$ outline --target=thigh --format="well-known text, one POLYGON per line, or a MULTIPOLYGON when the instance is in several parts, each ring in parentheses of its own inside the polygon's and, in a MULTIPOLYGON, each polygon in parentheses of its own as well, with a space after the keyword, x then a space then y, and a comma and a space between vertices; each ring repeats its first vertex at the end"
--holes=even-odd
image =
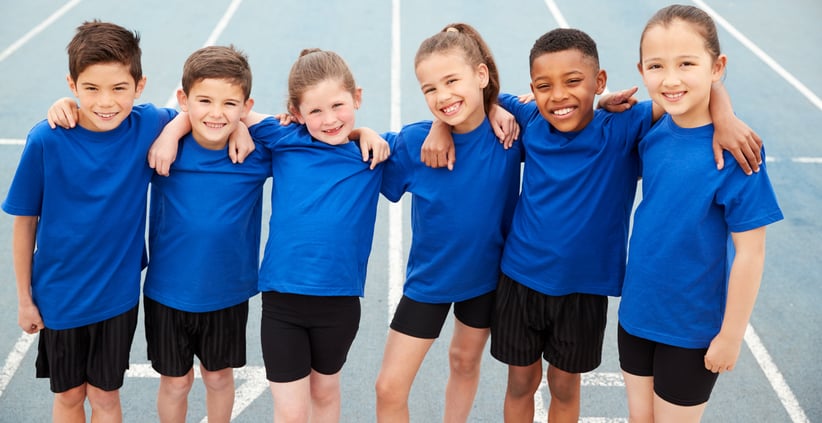
POLYGON ((313 321, 309 333, 309 339, 311 351, 311 368, 322 375, 333 375, 341 370, 347 358, 348 352, 355 338, 358 331, 361 311, 359 297, 344 296, 342 297, 316 297, 316 310, 324 310, 318 315, 313 316, 313 321))
POLYGON ((204 368, 209 371, 216 371, 231 368, 238 368, 246 365, 246 330, 248 315, 248 300, 237 305, 207 313, 198 313, 205 321, 199 334, 197 347, 195 352, 204 368))
POLYGON ((38 353, 36 360, 36 374, 38 378, 49 378, 50 387, 53 393, 62 393, 82 385, 88 381, 85 370, 88 358, 89 338, 85 327, 61 330, 43 329, 39 332, 38 353))
POLYGON ((390 328, 400 333, 417 338, 432 339, 438 338, 452 303, 434 304, 419 302, 412 299, 404 295, 401 299, 396 309, 391 323, 390 328))
POLYGON ((530 297, 535 297, 541 294, 528 288, 503 274, 501 278, 496 292, 495 305, 491 323, 491 354, 498 360, 506 364, 517 366, 528 366, 539 360, 544 348, 544 337, 541 331, 530 328, 526 305, 530 297))
POLYGON ((162 375, 172 377, 180 377, 185 375, 192 369, 194 353, 192 342, 192 336, 186 328, 189 313, 171 308, 144 296, 143 300, 144 308, 144 324, 147 349, 147 356, 152 365, 153 369, 162 375))
POLYGON ((550 303, 545 307, 549 312, 550 316, 549 339, 544 355, 547 361, 557 368, 570 373, 582 373, 592 371, 601 364, 602 349, 607 319, 608 298, 604 296, 576 293, 558 297, 549 297, 545 300, 550 303))
POLYGON ((718 374, 711 372, 705 368, 704 357, 707 349, 688 349, 658 343, 654 361, 654 391, 662 399, 672 404, 680 406, 696 406, 707 402, 717 379, 718 374))
POLYGON ((454 317, 467 326, 479 329, 490 329, 491 321, 495 305, 496 291, 491 292, 472 298, 460 302, 454 303, 454 317))
POLYGON ((137 323, 139 306, 135 305, 132 309, 122 314, 101 322, 89 326, 91 340, 90 345, 87 372, 89 384, 104 391, 113 391, 119 389, 123 384, 125 372, 129 366, 130 352, 137 323))
MULTIPOLYGON (((299 310, 300 304, 294 304, 287 295, 275 292, 262 292, 261 340, 263 359, 266 370, 267 379, 271 382, 281 384, 295 381, 307 377, 311 370, 311 354, 308 331, 305 325, 300 323, 296 314, 299 310)), ((271 391, 274 392, 274 384, 271 391)))

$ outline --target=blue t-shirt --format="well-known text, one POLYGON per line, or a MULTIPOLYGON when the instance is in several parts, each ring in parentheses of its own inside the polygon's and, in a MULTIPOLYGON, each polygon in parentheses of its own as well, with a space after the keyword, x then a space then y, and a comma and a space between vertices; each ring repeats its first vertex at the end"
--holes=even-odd
POLYGON ((227 149, 211 150, 201 147, 189 133, 181 141, 177 156, 168 177, 156 175, 152 177, 149 228, 149 247, 150 259, 144 286, 144 295, 171 308, 191 312, 208 312, 222 309, 242 303, 257 293, 257 285, 264 181, 271 175, 271 153, 260 144, 241 164, 233 164, 229 158, 227 149))
POLYGON ((591 122, 580 132, 566 133, 556 131, 540 114, 535 102, 521 104, 515 96, 502 95, 501 105, 514 114, 522 130, 521 138, 526 152, 521 195, 514 215, 511 233, 507 239, 502 261, 502 272, 531 289, 549 295, 558 296, 576 293, 619 296, 624 275, 629 225, 639 173, 639 162, 636 150, 637 141, 650 129, 652 121, 651 102, 640 103, 622 114, 597 110, 591 122))
POLYGON ((272 117, 250 127, 251 136, 271 150, 274 182, 272 189, 270 227, 259 275, 258 290, 319 296, 363 296, 367 263, 371 248, 380 186, 383 172, 382 163, 372 170, 364 160, 356 142, 333 146, 313 139, 303 124, 283 127, 272 117))
POLYGON ((404 294, 415 301, 430 303, 445 303, 461 301, 491 292, 497 287, 502 250, 518 195, 521 158, 521 142, 506 151, 500 144, 486 118, 478 128, 466 134, 452 134, 459 157, 458 165, 451 172, 444 168, 430 168, 420 161, 420 149, 431 127, 431 122, 422 122, 405 126, 398 135, 395 148, 385 167, 381 191, 390 201, 398 201, 406 191, 412 193, 411 220, 413 235, 407 266, 404 294))
POLYGON ((50 129, 45 121, 38 123, 30 132, 18 167, 3 207, 7 213, 22 216, 39 216, 32 267, 32 295, 47 328, 58 330, 79 327, 112 318, 136 306, 139 300, 141 271, 145 264, 145 238, 146 192, 153 170, 147 166, 146 155, 151 144, 176 113, 173 109, 160 109, 147 104, 134 106, 128 117, 114 130, 103 132, 93 132, 80 127, 72 129, 50 129))
POLYGON ((748 231, 783 219, 764 162, 758 173, 747 177, 729 153, 725 151, 725 168, 717 172, 712 151, 713 125, 687 129, 678 127, 666 114, 638 145, 643 164, 642 200, 636 211, 630 244, 628 265, 619 312, 619 321, 626 331, 638 337, 685 348, 707 348, 721 327, 727 298, 727 278, 733 253, 733 244, 729 242, 730 233, 748 231))

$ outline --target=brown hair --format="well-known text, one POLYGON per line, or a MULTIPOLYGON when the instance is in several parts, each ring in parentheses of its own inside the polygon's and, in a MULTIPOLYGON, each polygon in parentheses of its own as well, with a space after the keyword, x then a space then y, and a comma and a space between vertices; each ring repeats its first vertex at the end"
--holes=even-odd
POLYGON ((415 56, 415 67, 423 60, 432 54, 445 51, 456 51, 462 54, 468 64, 474 67, 484 63, 489 70, 489 83, 483 90, 483 95, 485 111, 487 113, 493 105, 497 103, 500 87, 498 70, 491 51, 476 29, 466 23, 455 23, 447 26, 438 33, 428 38, 422 42, 415 56))
POLYGON ((640 63, 642 60, 642 43, 648 30, 655 26, 661 26, 665 27, 677 20, 683 21, 692 25, 696 31, 701 35, 704 41, 705 48, 714 60, 718 58, 721 52, 716 26, 712 18, 705 12, 697 7, 685 5, 671 5, 659 10, 653 15, 647 23, 642 33, 640 41, 640 63))
POLYGON ((223 79, 240 86, 246 100, 250 97, 252 82, 252 75, 247 56, 233 46, 210 46, 199 49, 190 55, 183 66, 182 85, 183 90, 187 95, 194 83, 206 79, 223 79))
POLYGON ((69 58, 69 72, 72 79, 76 81, 80 73, 91 65, 107 63, 118 63, 128 66, 136 84, 142 77, 140 39, 138 32, 133 32, 114 24, 95 20, 85 22, 78 27, 75 35, 67 46, 67 50, 69 58))
POLYGON ((357 89, 354 78, 346 62, 335 52, 314 48, 302 50, 299 57, 292 66, 288 78, 288 107, 298 109, 300 104, 303 93, 312 87, 327 79, 335 79, 340 81, 346 90, 355 96, 357 89))

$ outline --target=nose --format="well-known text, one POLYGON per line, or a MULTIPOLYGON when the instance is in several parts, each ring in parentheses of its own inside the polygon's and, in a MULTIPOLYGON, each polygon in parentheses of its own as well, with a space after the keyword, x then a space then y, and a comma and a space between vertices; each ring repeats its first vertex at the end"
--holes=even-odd
POLYGON ((561 101, 567 99, 567 91, 564 86, 560 84, 552 85, 550 94, 553 101, 561 101))
POLYGON ((668 87, 672 86, 676 86, 680 84, 681 80, 678 73, 676 69, 672 69, 669 67, 665 72, 663 81, 663 85, 668 87))

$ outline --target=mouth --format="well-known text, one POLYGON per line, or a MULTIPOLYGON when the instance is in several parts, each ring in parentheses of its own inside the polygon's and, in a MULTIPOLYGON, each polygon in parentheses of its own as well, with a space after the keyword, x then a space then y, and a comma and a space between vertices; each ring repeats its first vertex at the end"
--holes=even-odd
POLYGON ((95 115, 99 117, 100 119, 105 120, 109 120, 116 116, 118 114, 117 112, 105 113, 95 112, 95 115))
POLYGON ((204 126, 210 129, 220 129, 224 128, 227 124, 223 123, 203 122, 204 126))
POLYGON ((322 133, 329 136, 335 136, 339 134, 342 130, 344 125, 340 125, 334 128, 322 130, 322 133))
POLYGON ((677 101, 682 98, 685 94, 684 90, 678 92, 666 92, 662 93, 662 95, 666 100, 671 101, 677 101))
POLYGON ((556 117, 561 118, 565 117, 574 112, 574 111, 578 108, 573 106, 571 107, 567 107, 556 109, 551 111, 551 114, 555 116, 556 117))
POLYGON ((450 116, 456 114, 459 110, 462 104, 462 102, 461 101, 452 104, 439 110, 446 116, 450 116))

